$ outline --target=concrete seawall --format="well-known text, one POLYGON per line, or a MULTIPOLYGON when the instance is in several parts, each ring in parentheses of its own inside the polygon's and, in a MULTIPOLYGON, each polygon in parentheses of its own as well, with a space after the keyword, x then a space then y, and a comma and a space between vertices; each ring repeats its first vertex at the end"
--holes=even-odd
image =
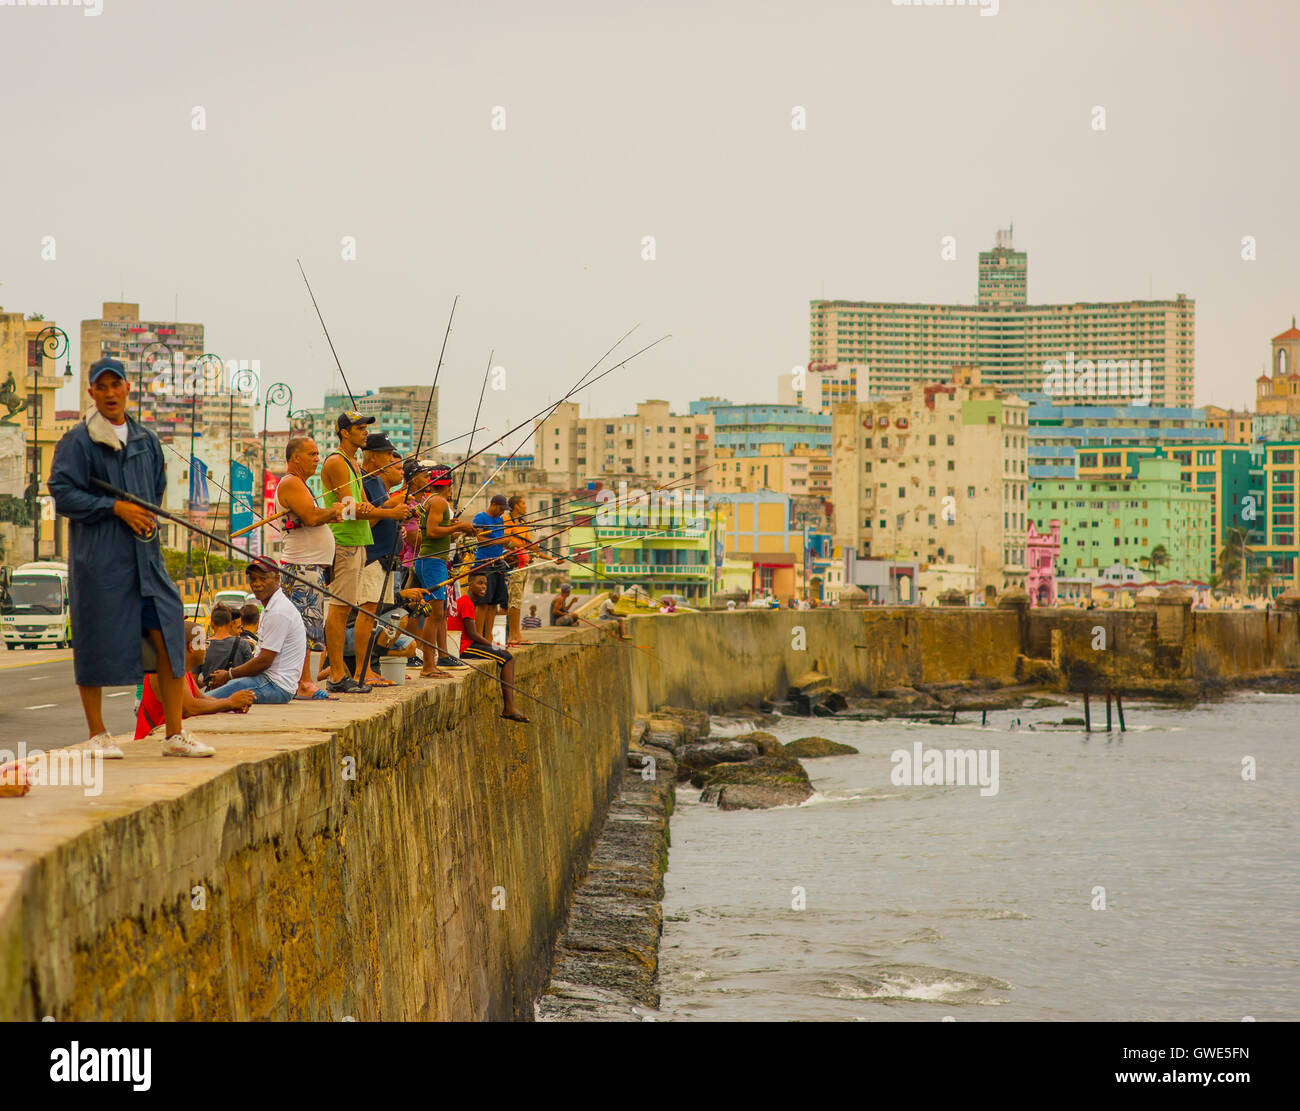
POLYGON ((598 646, 595 631, 554 632, 555 641, 521 655, 517 683, 582 719, 578 725, 520 698, 533 728, 504 724, 496 684, 478 675, 380 692, 363 702, 305 703, 200 719, 196 726, 219 750, 210 761, 164 759, 153 740, 128 744, 126 760, 106 764, 107 788, 95 799, 72 787, 37 787, 25 798, 0 800, 0 1019, 387 1019, 504 1019, 525 1017, 546 982, 555 935, 623 767, 632 712, 627 693, 627 652, 598 646))
POLYGON ((164 760, 152 740, 129 745, 127 760, 107 764, 104 794, 88 799, 75 787, 38 787, 24 799, 0 799, 0 1019, 482 1019, 527 1018, 548 979, 556 940, 625 766, 633 713, 674 704, 714 710, 782 695, 792 679, 818 670, 848 694, 954 680, 1013 680, 1025 657, 1056 660, 1066 678, 1229 683, 1300 674, 1300 631, 1295 614, 1192 612, 1182 605, 1121 612, 875 609, 690 614, 632 621, 635 648, 613 643, 592 629, 540 631, 541 644, 519 654, 518 686, 568 710, 577 723, 520 699, 532 729, 503 724, 496 685, 473 673, 449 682, 402 687, 344 703, 305 703, 201 719, 195 727, 219 749, 212 761, 164 760), (1106 629, 1106 649, 1093 648, 1097 627, 1106 629))

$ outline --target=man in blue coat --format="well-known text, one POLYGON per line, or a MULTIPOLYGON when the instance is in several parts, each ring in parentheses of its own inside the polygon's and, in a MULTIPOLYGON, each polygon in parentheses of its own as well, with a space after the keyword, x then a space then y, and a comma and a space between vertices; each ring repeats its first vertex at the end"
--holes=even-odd
POLYGON ((69 565, 74 672, 91 737, 89 745, 110 759, 124 756, 105 727, 102 715, 102 687, 138 685, 145 670, 157 672, 165 716, 164 756, 211 756, 215 750, 181 729, 185 650, 182 603, 177 588, 165 572, 154 514, 132 502, 113 498, 90 481, 97 478, 154 504, 162 504, 166 481, 161 445, 153 433, 127 415, 129 384, 122 363, 106 357, 90 367, 90 394, 95 407, 57 444, 48 485, 59 513, 69 518, 69 565))

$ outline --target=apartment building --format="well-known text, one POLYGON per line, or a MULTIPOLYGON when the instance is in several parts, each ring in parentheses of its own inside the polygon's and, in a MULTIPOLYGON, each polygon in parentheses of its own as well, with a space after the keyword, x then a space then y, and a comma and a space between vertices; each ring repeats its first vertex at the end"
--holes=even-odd
POLYGON ((874 401, 836 406, 833 415, 833 491, 835 544, 854 550, 860 558, 911 560, 924 565, 969 564, 975 567, 976 594, 1025 583, 1026 565, 1028 404, 981 380, 978 368, 957 368, 947 383, 913 387, 904 393, 874 401))
POLYGON ((1010 230, 999 232, 994 250, 980 253, 976 304, 972 305, 815 300, 810 303, 809 367, 869 367, 871 395, 897 393, 918 385, 944 382, 953 366, 979 364, 985 382, 1011 392, 1043 391, 1046 365, 1055 359, 1151 361, 1150 403, 1176 407, 1193 405, 1195 302, 1181 293, 1173 300, 1036 305, 1028 303, 1027 254, 1013 250, 1010 230))
POLYGON ((712 489, 714 418, 708 413, 673 414, 666 400, 649 400, 638 404, 635 413, 614 417, 580 417, 578 403, 562 402, 548 420, 534 423, 534 454, 538 466, 547 470, 560 485, 576 487, 595 481, 649 485, 675 484, 681 488, 712 489))

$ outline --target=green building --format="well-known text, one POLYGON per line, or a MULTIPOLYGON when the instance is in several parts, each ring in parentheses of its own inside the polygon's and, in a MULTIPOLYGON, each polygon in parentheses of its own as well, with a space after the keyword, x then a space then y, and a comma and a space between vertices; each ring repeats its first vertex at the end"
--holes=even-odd
POLYGON ((1130 468, 1125 474, 1087 474, 1081 455, 1078 478, 1035 479, 1030 484, 1029 513, 1039 531, 1047 530, 1052 519, 1060 520, 1061 546, 1056 568, 1059 577, 1095 577, 1115 563, 1141 568, 1153 579, 1207 581, 1210 573, 1213 532, 1211 490, 1200 489, 1183 477, 1183 465, 1178 459, 1125 449, 1130 468), (1152 552, 1163 546, 1168 562, 1153 569, 1148 562, 1152 552))

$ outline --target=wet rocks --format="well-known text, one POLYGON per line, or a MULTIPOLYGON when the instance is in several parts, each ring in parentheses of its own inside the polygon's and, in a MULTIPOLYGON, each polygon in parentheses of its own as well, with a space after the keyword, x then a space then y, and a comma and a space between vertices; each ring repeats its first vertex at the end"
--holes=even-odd
POLYGON ((676 753, 678 764, 678 779, 688 778, 692 772, 722 763, 745 762, 756 758, 761 754, 757 746, 745 738, 717 738, 682 746, 676 753))
POLYGON ((852 746, 817 736, 811 736, 792 741, 782 746, 785 754, 804 759, 817 758, 829 756, 857 754, 859 750, 852 746))
POLYGON ((744 763, 721 764, 691 774, 691 784, 702 789, 701 802, 716 803, 722 810, 749 809, 800 804, 814 793, 807 773, 797 759, 781 754, 761 757, 744 763))
POLYGON ((768 732, 760 731, 756 731, 742 734, 737 738, 755 746, 759 755, 765 756, 778 754, 782 752, 784 746, 776 736, 768 732))

